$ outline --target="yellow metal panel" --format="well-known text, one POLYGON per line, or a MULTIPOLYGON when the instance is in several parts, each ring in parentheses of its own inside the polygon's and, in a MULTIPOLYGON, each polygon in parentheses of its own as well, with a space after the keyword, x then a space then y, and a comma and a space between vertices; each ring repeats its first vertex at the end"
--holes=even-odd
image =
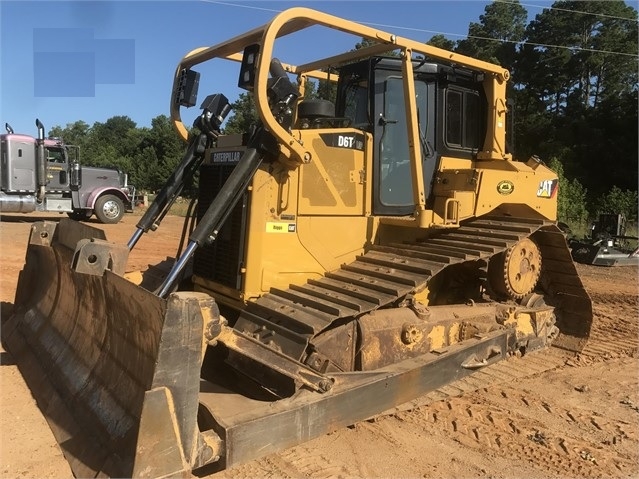
POLYGON ((298 221, 298 237, 301 244, 327 272, 336 269, 342 264, 353 261, 356 255, 362 253, 365 245, 373 241, 375 231, 374 222, 371 218, 345 216, 337 217, 313 216, 299 216, 298 221))
POLYGON ((310 145, 314 160, 299 167, 300 182, 299 197, 299 215, 362 215, 366 204, 364 199, 366 178, 365 156, 368 144, 364 132, 354 129, 338 129, 334 130, 301 130, 301 136, 305 145, 310 145))
MULTIPOLYGON (((259 170, 253 181, 251 189, 248 226, 250 234, 250 243, 247 248, 244 272, 244 291, 239 295, 242 300, 247 301, 266 293, 271 287, 286 288, 291 284, 302 284, 312 277, 318 278, 327 271, 337 269, 342 263, 351 261, 362 251, 367 241, 371 241, 375 232, 374 221, 362 215, 362 191, 356 204, 358 216, 347 215, 341 216, 303 215, 298 213, 298 199, 300 178, 305 168, 312 166, 312 162, 296 170, 267 171, 267 166, 259 170)), ((351 153, 351 161, 355 150, 342 150, 351 153)), ((356 153, 363 158, 361 152, 356 153)), ((358 188, 364 187, 358 183, 358 188)))
POLYGON ((550 220, 556 220, 557 197, 557 175, 545 166, 541 165, 535 169, 522 162, 506 161, 474 161, 443 157, 432 189, 435 196, 434 211, 435 218, 445 218, 452 201, 457 209, 459 220, 488 213, 498 208, 505 209, 511 214, 521 216, 539 215, 550 220))
POLYGON ((473 169, 457 169, 453 170, 448 170, 437 174, 435 183, 433 187, 433 193, 437 196, 450 196, 456 191, 465 191, 476 192, 478 188, 480 171, 473 169))
POLYGON ((457 207, 457 212, 456 210, 457 218, 457 222, 464 220, 473 216, 475 207, 475 201, 476 195, 474 191, 455 191, 452 197, 457 207))
MULTIPOLYGON (((557 175, 543 165, 534 170, 522 163, 511 163, 517 165, 517 169, 508 171, 502 169, 486 168, 481 170, 482 174, 479 189, 475 214, 479 216, 487 213, 504 204, 512 204, 508 208, 512 214, 523 215, 532 211, 549 220, 556 220, 557 204, 557 175)), ((499 163, 490 163, 491 166, 499 163)))
POLYGON ((469 159, 463 159, 451 157, 447 157, 441 156, 438 170, 441 171, 461 169, 469 169, 473 167, 473 161, 469 159))
POLYGON ((254 177, 251 189, 248 226, 250 241, 246 248, 246 258, 244 272, 244 290, 240 296, 246 301, 266 293, 271 286, 288 287, 288 280, 283 275, 277 283, 277 274, 287 272, 305 272, 305 276, 314 272, 321 273, 321 267, 300 247, 296 232, 297 216, 297 171, 267 171, 265 166, 254 177), (278 284, 264 285, 263 276, 273 277, 272 281, 278 284), (285 225, 287 230, 282 231, 285 225))

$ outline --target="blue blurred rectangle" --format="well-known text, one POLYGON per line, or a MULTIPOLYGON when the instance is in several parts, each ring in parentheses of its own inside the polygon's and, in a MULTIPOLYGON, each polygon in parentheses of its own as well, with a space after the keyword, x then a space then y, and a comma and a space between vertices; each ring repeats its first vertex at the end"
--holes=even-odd
POLYGON ((34 52, 34 97, 95 97, 95 54, 91 52, 34 52))
POLYGON ((33 28, 34 71, 34 96, 39 97, 95 97, 95 84, 135 84, 135 41, 131 39, 94 39, 94 29, 86 28, 33 28))
POLYGON ((94 34, 93 29, 85 28, 33 28, 33 48, 34 52, 89 52, 93 51, 94 34))
POLYGON ((96 61, 95 78, 97 84, 135 84, 135 41, 131 39, 110 39, 106 40, 94 40, 94 49, 96 61))

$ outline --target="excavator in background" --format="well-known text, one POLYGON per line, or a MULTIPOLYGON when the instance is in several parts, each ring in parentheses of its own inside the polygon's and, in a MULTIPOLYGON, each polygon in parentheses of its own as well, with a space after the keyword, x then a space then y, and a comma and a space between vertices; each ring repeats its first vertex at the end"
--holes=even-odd
POLYGON ((509 73, 503 68, 310 9, 293 7, 275 16, 269 23, 218 44, 190 51, 177 66, 170 106, 172 121, 189 146, 183 159, 140 221, 126 246, 109 242, 101 230, 67 220, 34 224, 16 294, 14 313, 2 326, 3 341, 21 369, 76 476, 157 477, 199 475, 228 468, 371 417, 512 356, 543 354, 551 345, 572 354, 584 348, 592 324, 592 305, 574 266, 564 235, 556 223, 558 177, 537 158, 515 161, 506 144, 507 111, 505 94, 509 73), (127 256, 144 234, 161 234, 161 221, 185 183, 199 174, 199 196, 178 253, 166 269, 152 268, 140 275, 126 270, 127 256), (239 86, 250 93, 260 120, 242 135, 223 135, 222 125, 231 105, 221 92, 206 96, 191 130, 182 121, 182 109, 196 105, 197 90, 203 83, 196 65, 238 64, 239 86), (314 57, 315 49, 298 48, 319 32, 370 40, 369 46, 323 58, 314 57), (334 84, 334 99, 306 98, 305 91, 314 80, 334 84), (286 62, 286 50, 305 58, 286 62))

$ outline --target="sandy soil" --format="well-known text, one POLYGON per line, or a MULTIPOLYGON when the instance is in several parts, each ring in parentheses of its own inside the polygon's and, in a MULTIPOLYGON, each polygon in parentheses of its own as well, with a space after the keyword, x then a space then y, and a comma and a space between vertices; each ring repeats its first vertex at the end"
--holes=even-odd
MULTIPOLYGON (((555 351, 508 360, 494 369, 488 382, 469 382, 440 390, 416 403, 351 427, 342 429, 304 444, 220 473, 217 477, 343 477, 505 478, 612 477, 639 477, 639 364, 637 360, 639 321, 638 269, 634 267, 608 268, 578 265, 579 272, 593 300, 595 316, 591 341, 580 355, 569 358, 555 351)), ((3 478, 34 477, 43 478, 72 477, 70 469, 9 354, 0 350, 0 432, 0 473, 3 478)), ((22 266, 31 222, 43 218, 34 216, 4 215, 0 218, 0 299, 4 316, 9 313, 13 302, 18 273, 22 266)), ((159 230, 143 237, 130 257, 129 268, 140 270, 175 253, 182 226, 182 218, 168 216, 159 230)), ((133 232, 137 217, 128 215, 120 225, 94 225, 105 228, 109 240, 125 243, 133 232)), ((46 219, 58 219, 58 215, 47 215, 46 219)))

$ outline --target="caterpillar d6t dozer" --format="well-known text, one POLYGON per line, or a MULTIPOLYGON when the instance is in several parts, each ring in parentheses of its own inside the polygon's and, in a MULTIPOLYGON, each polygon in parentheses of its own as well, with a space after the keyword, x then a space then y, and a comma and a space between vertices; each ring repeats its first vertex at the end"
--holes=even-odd
POLYGON ((536 158, 515 162, 506 147, 506 85, 510 75, 503 68, 306 8, 292 8, 277 15, 268 24, 213 46, 192 50, 177 66, 170 106, 173 123, 189 145, 182 161, 139 222, 127 246, 109 242, 101 231, 70 220, 34 224, 12 314, 3 326, 3 336, 77 476, 160 477, 207 473, 237 465, 376 415, 503 360, 553 346, 569 351, 582 350, 592 323, 592 304, 577 274, 564 236, 556 224, 557 175, 536 158), (175 260, 137 275, 126 270, 127 255, 145 233, 162 235, 160 222, 185 184, 198 175, 199 195, 175 260), (222 71, 236 64, 241 88, 246 89, 259 118, 244 134, 224 135, 221 127, 231 106, 222 93, 205 96, 191 128, 185 128, 181 114, 196 103, 197 86, 216 84, 200 81, 200 73, 222 71), (365 39, 363 47, 324 58, 307 57, 316 50, 298 46, 348 34, 351 45, 365 39))

